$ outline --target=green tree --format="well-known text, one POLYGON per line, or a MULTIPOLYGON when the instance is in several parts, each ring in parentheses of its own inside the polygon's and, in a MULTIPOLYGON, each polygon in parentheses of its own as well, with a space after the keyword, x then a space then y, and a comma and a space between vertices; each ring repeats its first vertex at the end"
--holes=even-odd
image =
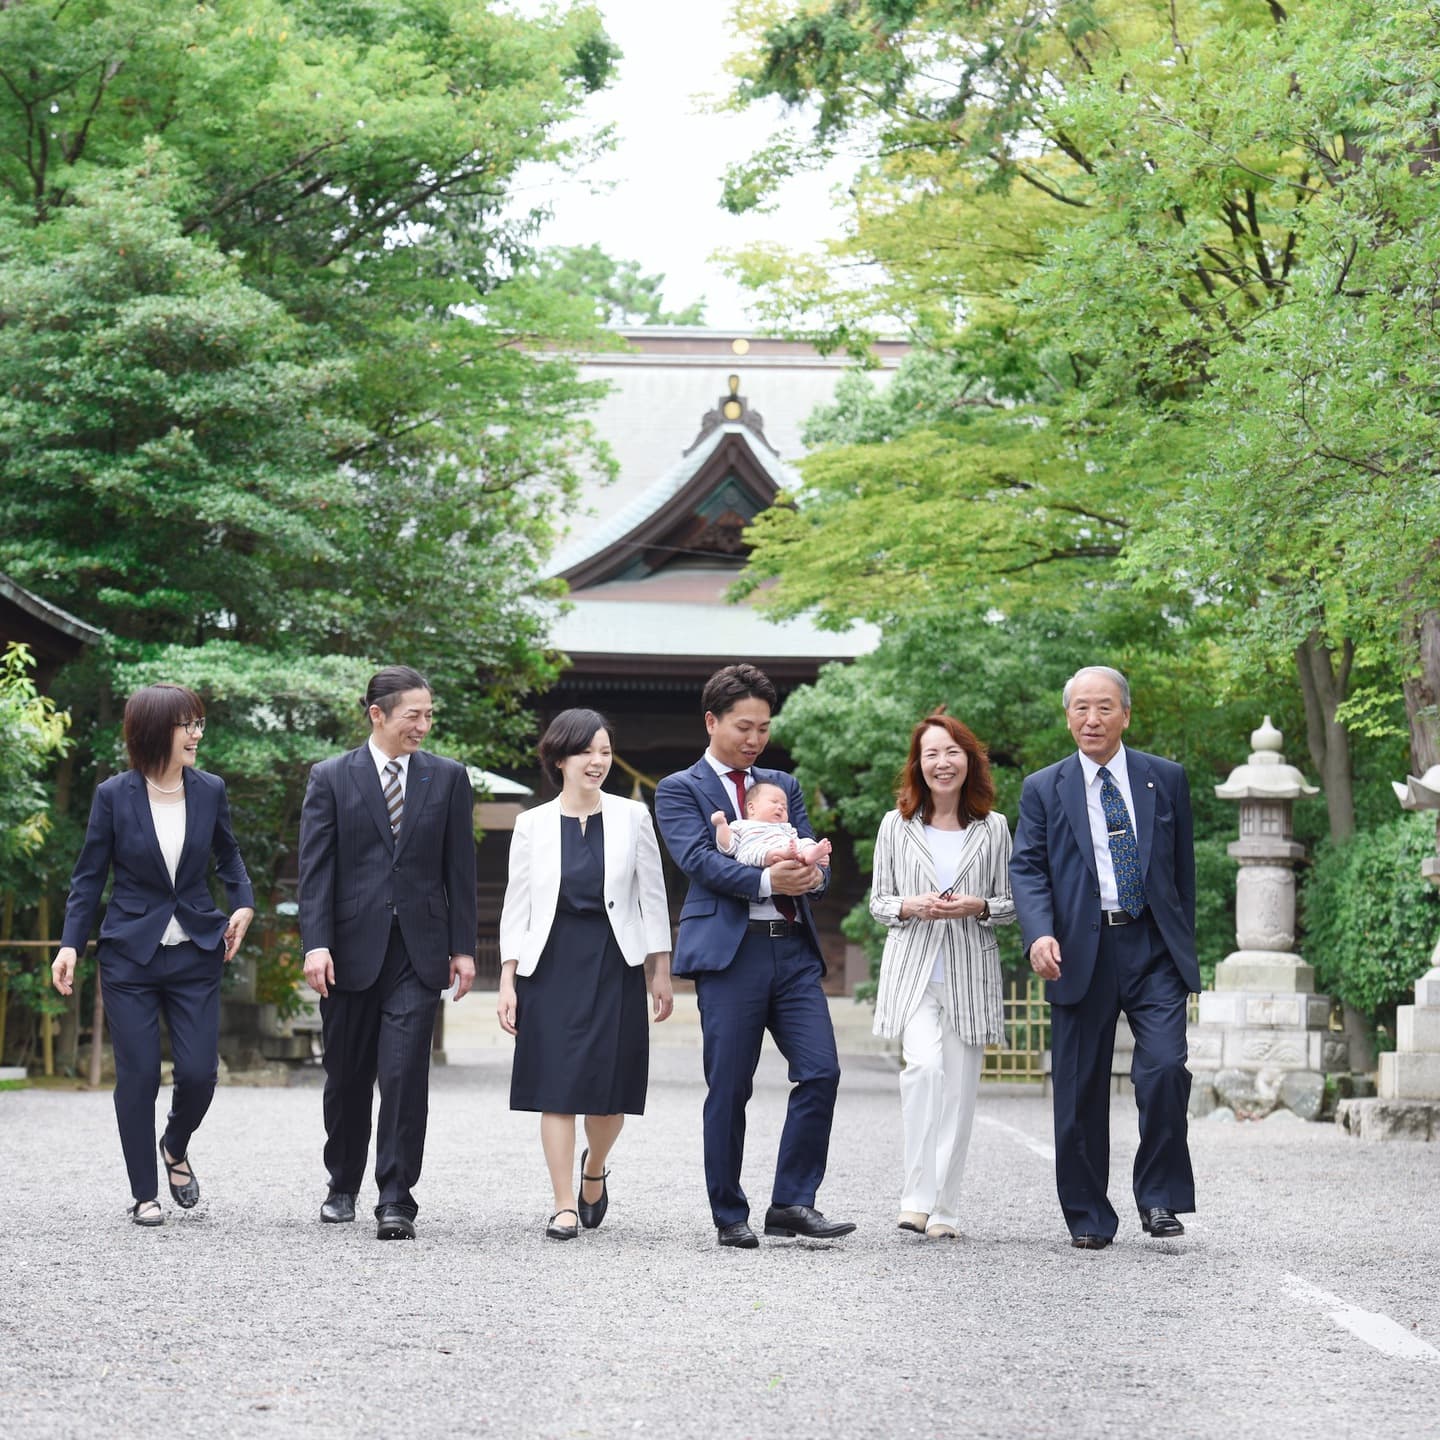
MULTIPOLYGON (((1432 468, 1434 346, 1425 339, 1434 307, 1433 77, 1440 43, 1421 6, 1109 3, 1094 0, 1037 8, 1021 0, 851 0, 824 6, 752 8, 757 45, 739 94, 813 106, 813 134, 793 134, 732 175, 731 203, 753 203, 789 172, 864 134, 874 157, 856 180, 851 231, 820 263, 751 253, 736 264, 771 297, 772 314, 833 344, 864 345, 877 314, 897 315, 951 358, 972 403, 1019 402, 996 421, 902 442, 899 454, 842 453, 813 460, 799 512, 759 527, 756 578, 779 576, 772 602, 781 609, 835 590, 831 619, 881 583, 902 605, 935 577, 963 593, 992 593, 1023 575, 1032 598, 1043 567, 1063 570, 1063 589, 1086 594, 1099 572, 1151 590, 1160 605, 1197 601, 1224 613, 1237 678, 1289 656, 1306 702, 1306 733, 1337 836, 1354 828, 1350 726, 1387 725, 1400 669, 1419 671, 1416 641, 1436 600, 1438 488, 1432 468), (842 277, 859 260, 881 279, 870 299, 842 277), (812 566, 792 540, 832 523, 842 535, 828 546, 807 535, 812 566)), ((1414 711, 1440 691, 1440 669, 1415 686, 1414 711)))
POLYGON ((40 848, 50 824, 45 776, 49 766, 69 748, 68 717, 38 691, 30 674, 34 661, 27 647, 12 642, 0 656, 0 863, 10 866, 15 860, 40 848))
POLYGON ((496 758, 526 730, 522 698, 554 675, 537 579, 556 515, 570 505, 580 473, 609 466, 586 417, 598 394, 567 357, 596 334, 593 300, 558 286, 531 262, 532 216, 514 206, 512 180, 522 166, 578 166, 595 141, 569 123, 586 94, 607 81, 616 55, 592 6, 554 7, 531 19, 461 0, 220 0, 204 7, 176 0, 87 0, 56 7, 25 0, 0 9, 0 568, 111 632, 115 643, 65 684, 80 728, 110 745, 117 692, 160 677, 211 687, 232 739, 212 747, 260 795, 354 730, 317 691, 333 681, 339 706, 357 697, 356 673, 401 658, 429 671, 446 706, 446 744, 496 758))
POLYGON ((666 311, 663 306, 662 291, 665 275, 643 275, 637 261, 614 259, 597 244, 586 246, 557 247, 541 253, 536 271, 559 291, 593 298, 598 322, 610 326, 665 325, 703 325, 705 304, 703 297, 678 311, 666 311))

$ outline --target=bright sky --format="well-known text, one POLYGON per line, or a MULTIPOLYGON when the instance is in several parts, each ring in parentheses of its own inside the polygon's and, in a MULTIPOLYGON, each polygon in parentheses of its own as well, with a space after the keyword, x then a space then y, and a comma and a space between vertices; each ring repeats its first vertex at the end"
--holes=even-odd
POLYGON ((616 82, 588 102, 586 119, 616 126, 618 146, 574 181, 544 184, 517 197, 527 203, 548 202, 555 215, 539 236, 543 245, 599 244, 616 258, 638 260, 645 274, 663 273, 665 303, 674 310, 704 295, 707 322, 723 329, 746 324, 746 296, 710 258, 714 252, 764 240, 807 248, 837 229, 829 194, 842 172, 791 180, 775 212, 735 218, 719 208, 721 178, 728 163, 758 150, 780 125, 780 107, 756 106, 744 112, 702 113, 705 98, 727 94, 732 82, 722 66, 739 45, 730 29, 728 0, 598 0, 609 34, 624 53, 616 82))

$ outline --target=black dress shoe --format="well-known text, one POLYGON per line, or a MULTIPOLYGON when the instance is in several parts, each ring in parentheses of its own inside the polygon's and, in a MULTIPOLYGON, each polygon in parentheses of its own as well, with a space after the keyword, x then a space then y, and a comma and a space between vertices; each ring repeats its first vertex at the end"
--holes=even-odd
POLYGON ((768 1237, 802 1237, 822 1239, 831 1239, 851 1233, 857 1228, 854 1222, 831 1221, 812 1207, 799 1205, 779 1206, 772 1204, 766 1211, 764 1234, 768 1237))
POLYGON ((1155 1238, 1172 1238, 1185 1234, 1184 1227, 1173 1210, 1163 1207, 1142 1207, 1138 1209, 1144 1232, 1155 1238))
POLYGON ((377 1239, 382 1240, 414 1239, 416 1233, 413 1218, 398 1204, 387 1204, 377 1208, 377 1239))
POLYGON ((158 1144, 161 1161, 166 1170, 170 1192, 176 1204, 182 1208, 193 1208, 198 1202, 200 1195, 198 1181, 187 1157, 180 1157, 174 1160, 167 1159, 163 1136, 158 1144), (174 1176, 181 1166, 180 1173, 185 1177, 181 1183, 177 1184, 174 1176))
POLYGON ((323 1224, 348 1223, 355 1221, 355 1195, 350 1193, 331 1191, 320 1208, 320 1218, 323 1224))
POLYGON ((585 1173, 588 1154, 588 1147, 582 1154, 580 1173, 582 1182, 577 1202, 580 1224, 589 1230, 598 1227, 602 1221, 608 1208, 608 1189, 606 1182, 609 1173, 608 1168, 600 1177, 590 1176, 585 1173), (592 1203, 584 1199, 583 1188, 586 1181, 602 1184, 602 1192, 598 1200, 592 1203))
POLYGON ((1073 1235, 1070 1243, 1073 1248, 1089 1250, 1099 1250, 1109 1247, 1112 1243, 1112 1237, 1108 1236, 1087 1234, 1073 1235))
POLYGON ((758 1248, 760 1241, 746 1221, 743 1221, 717 1227, 717 1244, 723 1247, 742 1248, 758 1248))

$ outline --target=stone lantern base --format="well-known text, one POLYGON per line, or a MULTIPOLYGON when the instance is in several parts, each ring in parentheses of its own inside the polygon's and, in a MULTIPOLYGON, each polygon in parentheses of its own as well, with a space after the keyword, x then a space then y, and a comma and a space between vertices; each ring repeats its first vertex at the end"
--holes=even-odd
POLYGON ((1396 1051, 1379 1056, 1377 1097, 1342 1102, 1336 1120, 1348 1133, 1362 1139, 1440 1139, 1440 943, 1431 956, 1431 969, 1415 983, 1415 1004, 1397 1007, 1396 1051))
POLYGON ((1189 1063, 1192 1075, 1191 1115, 1200 1116, 1223 1104, 1243 1119, 1259 1119, 1281 1105, 1307 1121, 1323 1118, 1327 1101, 1326 1076, 1349 1074, 1349 1050, 1345 1036, 1330 1029, 1331 1002, 1328 996, 1314 994, 1314 969, 1294 954, 1239 951, 1216 966, 1215 988, 1199 996, 1199 1019, 1188 1031, 1189 1063))

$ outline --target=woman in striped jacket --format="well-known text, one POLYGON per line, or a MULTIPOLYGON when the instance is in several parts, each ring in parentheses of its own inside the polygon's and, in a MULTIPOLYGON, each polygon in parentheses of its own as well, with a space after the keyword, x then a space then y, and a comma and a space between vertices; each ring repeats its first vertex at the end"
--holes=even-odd
POLYGON ((888 929, 879 978, 874 1033, 901 1040, 904 1065, 900 1080, 906 1166, 898 1228, 933 1238, 956 1238, 959 1195, 976 1103, 984 1046, 1004 1041, 1000 963, 994 926, 1016 920, 1008 876, 1011 836, 1004 816, 992 809, 995 792, 984 747, 966 726, 939 710, 919 722, 912 733, 907 759, 897 782, 897 807, 881 820, 874 855, 870 911, 888 929))

